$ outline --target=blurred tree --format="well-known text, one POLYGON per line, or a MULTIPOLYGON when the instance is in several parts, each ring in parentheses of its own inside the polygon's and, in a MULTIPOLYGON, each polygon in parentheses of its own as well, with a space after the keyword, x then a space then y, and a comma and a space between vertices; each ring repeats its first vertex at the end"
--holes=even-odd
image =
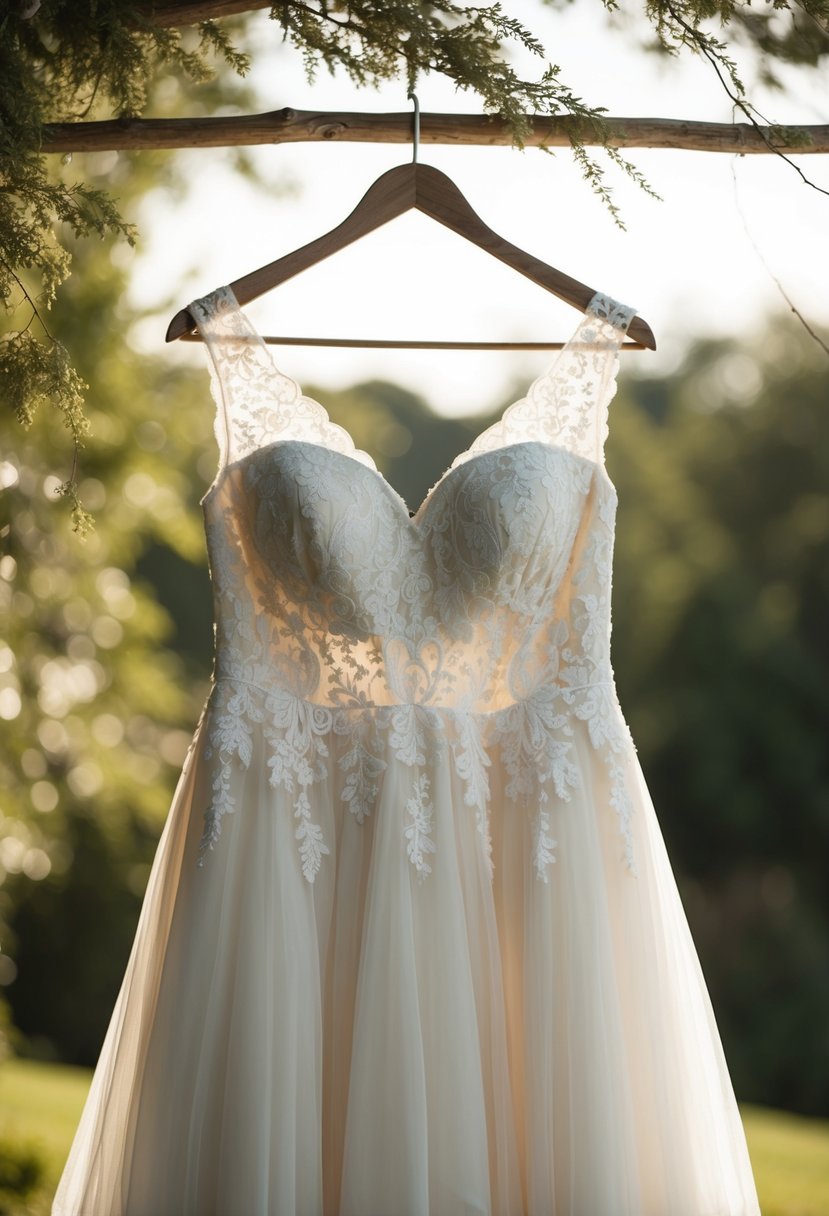
POLYGON ((615 587, 614 650, 620 687, 706 971, 738 1092, 744 1097, 814 1114, 829 1112, 829 895, 824 873, 829 846, 829 681, 829 633, 829 438, 822 420, 829 387, 829 369, 821 350, 789 319, 774 319, 753 343, 701 342, 668 380, 626 381, 614 409, 609 451, 620 495, 615 587))
MULTIPOLYGON (((0 986, 9 994, 29 1049, 87 1061, 96 1051, 122 975, 154 849, 209 673, 210 595, 197 499, 213 475, 216 456, 207 385, 173 357, 139 355, 130 345, 130 325, 139 318, 124 302, 133 256, 111 237, 92 243, 69 240, 76 272, 61 289, 64 306, 54 321, 55 338, 75 351, 78 371, 90 384, 83 492, 101 513, 98 529, 80 547, 69 531, 54 527, 54 419, 40 412, 23 431, 8 411, 0 415, 0 720, 4 744, 0 757, 0 986), (201 639, 197 662, 174 648, 174 622, 141 568, 142 558, 155 547, 198 580, 201 639)), ((146 191, 162 187, 175 199, 187 189, 183 164, 166 154, 109 154, 80 156, 78 168, 93 188, 113 188, 125 210, 137 209, 146 191)), ((158 77, 159 107, 181 105, 181 83, 163 71, 158 77)), ((255 183, 245 153, 221 154, 255 183)), ((203 104, 216 104, 219 96, 206 84, 203 104)))
MULTIPOLYGON (((47 417, 38 417, 24 441, 4 442, 2 511, 0 701, 4 746, 0 759, 0 855, 1 979, 8 983, 21 968, 15 1015, 31 1034, 47 1033, 55 1015, 82 1032, 86 1053, 99 1038, 105 1002, 112 997, 166 806, 166 787, 183 756, 195 701, 181 659, 166 646, 173 625, 150 584, 137 576, 137 563, 148 546, 159 542, 189 562, 202 561, 203 539, 194 508, 198 480, 193 435, 208 443, 209 422, 192 376, 129 350, 119 306, 126 272, 112 271, 106 247, 84 251, 83 270, 65 289, 71 301, 59 321, 59 333, 76 343, 81 371, 93 385, 88 406, 95 433, 88 445, 83 492, 103 510, 100 525, 80 550, 71 535, 50 526, 47 417), (32 967, 39 945, 46 946, 47 971, 32 967), (67 993, 59 1011, 53 1003, 53 982, 67 993), (7 918, 14 909, 17 924, 10 932, 7 918), (85 988, 86 999, 75 1003, 72 996, 85 988)), ((10 418, 0 420, 9 439, 10 418)))

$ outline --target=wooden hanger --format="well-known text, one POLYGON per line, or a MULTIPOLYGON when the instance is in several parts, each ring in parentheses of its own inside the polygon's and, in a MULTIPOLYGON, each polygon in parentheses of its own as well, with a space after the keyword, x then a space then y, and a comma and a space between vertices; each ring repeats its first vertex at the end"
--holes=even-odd
MULTIPOLYGON (((418 110, 415 101, 415 160, 386 171, 375 181, 349 216, 332 230, 304 246, 229 284, 241 306, 316 264, 411 209, 419 210, 479 247, 580 311, 585 311, 595 291, 508 242, 485 225, 450 178, 434 167, 417 162, 418 110)), ((504 350, 560 349, 564 344, 552 342, 505 343, 350 339, 323 339, 263 336, 263 342, 279 344, 405 348, 504 350)), ((202 340, 191 314, 183 308, 171 319, 165 340, 202 340)), ((627 330, 631 340, 622 343, 621 349, 656 349, 655 337, 646 321, 635 316, 627 330)))

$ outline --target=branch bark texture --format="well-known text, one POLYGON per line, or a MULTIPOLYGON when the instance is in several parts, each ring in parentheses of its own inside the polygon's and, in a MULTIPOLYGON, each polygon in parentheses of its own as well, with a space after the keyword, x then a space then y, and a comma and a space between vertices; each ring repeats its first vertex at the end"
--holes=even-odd
POLYGON ((184 0, 180 3, 171 3, 148 6, 148 15, 154 24, 160 27, 181 27, 206 21, 272 7, 272 0, 184 0))
MULTIPOLYGON (((324 141, 405 144, 412 142, 412 112, 392 113, 326 112, 303 111, 288 108, 255 115, 159 119, 125 118, 95 122, 49 124, 45 129, 42 152, 173 149, 324 141)), ((829 124, 788 127, 755 127, 747 123, 727 124, 674 119, 613 117, 605 120, 606 136, 579 118, 532 117, 526 145, 567 148, 575 140, 587 146, 609 145, 620 148, 673 149, 744 154, 765 154, 781 151, 791 154, 829 153, 829 124)), ((468 145, 511 145, 514 137, 505 120, 482 114, 422 113, 420 123, 420 139, 423 144, 468 145)))

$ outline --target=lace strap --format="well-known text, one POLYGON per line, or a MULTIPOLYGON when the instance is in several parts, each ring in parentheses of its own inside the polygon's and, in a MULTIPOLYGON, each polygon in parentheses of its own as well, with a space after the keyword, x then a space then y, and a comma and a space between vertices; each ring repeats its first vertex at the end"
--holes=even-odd
POLYGON ((262 446, 286 435, 296 411, 301 392, 298 385, 275 367, 266 347, 240 308, 230 286, 221 286, 208 295, 189 304, 188 309, 195 321, 210 355, 211 387, 216 407, 215 432, 220 454, 220 469, 262 446))
POLYGON ((323 405, 304 394, 300 385, 277 367, 266 344, 241 308, 231 287, 223 286, 188 305, 210 355, 211 387, 216 405, 215 430, 220 456, 220 472, 226 465, 279 440, 303 440, 349 455, 375 469, 371 455, 357 448, 347 430, 332 421, 323 405))
POLYGON ((614 395, 620 345, 636 311, 598 292, 591 300, 574 334, 546 372, 533 382, 525 396, 508 407, 500 419, 478 437, 462 458, 519 442, 540 440, 565 449, 597 463, 603 463, 609 402, 614 395))
POLYGON ((630 324, 636 314, 636 309, 618 302, 603 293, 596 293, 588 305, 585 315, 595 317, 600 331, 596 337, 596 359, 602 362, 602 381, 596 388, 593 406, 595 425, 595 461, 603 464, 605 446, 609 431, 609 405, 615 395, 619 361, 619 349, 630 324))

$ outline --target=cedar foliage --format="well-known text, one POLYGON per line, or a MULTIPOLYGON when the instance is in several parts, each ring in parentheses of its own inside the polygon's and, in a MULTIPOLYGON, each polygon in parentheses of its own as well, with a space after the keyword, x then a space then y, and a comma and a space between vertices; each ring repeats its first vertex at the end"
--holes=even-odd
MULTIPOLYGON (((28 429, 39 406, 48 402, 58 408, 73 443, 72 472, 56 491, 71 503, 73 528, 83 537, 94 523, 78 496, 77 459, 90 430, 83 406, 85 385, 75 369, 71 355, 49 330, 45 317, 72 265, 64 232, 79 238, 115 236, 134 245, 138 236, 106 191, 81 181, 68 185, 51 172, 41 149, 44 127, 51 122, 141 116, 147 104, 150 82, 164 69, 198 84, 214 77, 214 59, 244 77, 251 59, 234 45, 233 32, 240 24, 207 19, 180 30, 171 21, 171 4, 162 6, 121 0, 11 0, 0 20, 0 299, 7 312, 27 314, 0 338, 0 383, 5 404, 28 429)), ((285 38, 303 54, 309 81, 320 68, 343 71, 360 88, 401 77, 412 87, 420 76, 438 72, 480 99, 486 112, 504 116, 519 147, 526 129, 525 113, 573 116, 583 121, 582 131, 602 139, 604 107, 591 105, 573 93, 533 32, 499 2, 477 7, 445 0, 414 4, 407 0, 284 0, 271 6, 270 15, 285 38), (523 79, 509 63, 513 49, 529 51, 540 63, 537 79, 523 79)), ((733 0, 645 0, 655 48, 665 54, 696 53, 706 56, 738 109, 753 122, 755 115, 724 32, 758 52, 762 80, 779 85, 779 63, 817 65, 829 50, 829 0, 769 0, 764 11, 733 0)), ((590 187, 602 198, 617 222, 622 223, 599 163, 574 136, 572 150, 590 187)), ((651 191, 637 169, 603 138, 606 155, 646 190, 651 191)), ((608 13, 618 9, 617 0, 602 0, 608 13)))

